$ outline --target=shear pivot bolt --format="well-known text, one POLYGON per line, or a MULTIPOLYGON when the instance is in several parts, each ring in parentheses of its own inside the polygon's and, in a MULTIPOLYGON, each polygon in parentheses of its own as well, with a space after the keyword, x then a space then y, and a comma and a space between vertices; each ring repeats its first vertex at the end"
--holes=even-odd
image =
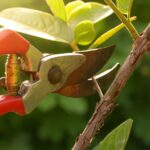
POLYGON ((48 78, 49 82, 53 84, 57 84, 59 81, 60 83, 60 81, 62 78, 62 72, 60 68, 58 67, 60 66, 55 65, 57 66, 53 66, 49 71, 48 74, 48 78))

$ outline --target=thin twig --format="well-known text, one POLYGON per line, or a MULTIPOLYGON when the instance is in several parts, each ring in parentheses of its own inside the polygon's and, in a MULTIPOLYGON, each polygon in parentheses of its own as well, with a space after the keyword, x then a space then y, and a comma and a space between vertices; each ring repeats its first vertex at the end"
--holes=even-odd
POLYGON ((80 51, 80 50, 75 41, 74 40, 71 44, 70 42, 70 46, 74 52, 76 51, 80 51))
POLYGON ((102 99, 102 100, 103 101, 98 103, 94 112, 91 118, 87 124, 84 130, 77 139, 74 146, 73 146, 72 150, 84 150, 89 146, 97 132, 101 129, 104 123, 104 121, 109 115, 113 110, 115 107, 116 97, 117 97, 131 75, 135 68, 139 60, 143 55, 144 53, 150 49, 150 24, 145 30, 143 33, 143 35, 137 38, 133 46, 133 48, 126 59, 124 63, 121 67, 116 76, 113 82, 110 87, 105 94, 102 99))
POLYGON ((100 86, 94 76, 93 75, 92 80, 94 83, 97 91, 99 95, 100 99, 102 99, 103 95, 103 93, 100 87, 100 86))
POLYGON ((110 6, 116 15, 121 21, 123 23, 124 23, 129 32, 134 40, 139 36, 138 33, 130 21, 120 12, 112 0, 104 0, 106 4, 110 6))

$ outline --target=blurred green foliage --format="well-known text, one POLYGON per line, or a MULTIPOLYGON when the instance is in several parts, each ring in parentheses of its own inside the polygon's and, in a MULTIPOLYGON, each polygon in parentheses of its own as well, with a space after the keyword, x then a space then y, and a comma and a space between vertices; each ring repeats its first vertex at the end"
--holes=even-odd
MULTIPOLYGON (((68 98, 57 95, 50 94, 41 104, 38 108, 34 110, 31 114, 24 117, 20 117, 14 114, 8 114, 0 117, 0 149, 5 150, 42 150, 40 149, 49 150, 70 150, 76 138, 83 129, 91 115, 98 99, 99 99, 97 95, 91 97, 76 99, 68 98)), ((150 148, 150 121, 149 117, 150 113, 150 94, 149 90, 150 86, 149 82, 150 76, 150 54, 147 54, 142 60, 118 98, 118 103, 119 105, 112 114, 106 121, 104 127, 99 135, 97 135, 91 147, 96 144, 109 132, 115 127, 127 118, 133 118, 134 122, 132 130, 132 134, 130 138, 126 149, 131 150, 142 150, 140 149, 149 150, 150 148)), ((127 31, 124 29, 103 45, 115 43, 117 47, 113 56, 105 68, 112 65, 117 62, 122 63, 130 50, 133 41, 127 31)), ((150 0, 140 1, 138 0, 133 3, 132 15, 136 15, 139 19, 134 23, 140 33, 143 30, 149 22, 149 12, 150 0)), ((0 0, 0 10, 11 7, 23 7, 32 8, 49 12, 49 9, 44 0, 24 0, 26 1, 18 0, 13 1, 11 0, 0 0)), ((52 42, 38 38, 25 36, 34 45, 44 52, 62 53, 65 51, 72 51, 67 45, 56 42, 52 42)), ((95 25, 96 26, 97 36, 120 23, 114 15, 102 22, 95 25)), ((1 56, 0 59, 0 75, 4 76, 4 65, 5 57, 1 56)), ((0 93, 5 92, 1 90, 0 93)), ((69 0, 64 2, 69 2, 69 0)))

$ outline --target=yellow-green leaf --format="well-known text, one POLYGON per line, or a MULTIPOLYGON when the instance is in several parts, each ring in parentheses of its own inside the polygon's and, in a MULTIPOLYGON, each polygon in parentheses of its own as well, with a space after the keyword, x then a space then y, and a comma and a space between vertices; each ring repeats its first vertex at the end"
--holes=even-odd
POLYGON ((128 140, 132 125, 133 121, 132 119, 129 119, 120 125, 105 137, 103 141, 99 143, 97 147, 94 148, 94 150, 124 150, 128 140))
MULTIPOLYGON (((121 24, 113 28, 106 32, 96 39, 92 45, 91 44, 90 48, 96 48, 97 47, 106 41, 118 32, 123 28, 126 26, 122 23, 121 24)), ((131 19, 130 17, 130 21, 136 20, 136 17, 132 17, 131 19)))
POLYGON ((60 19, 55 17, 50 14, 40 11, 31 9, 23 8, 10 8, 0 12, 0 25, 4 26, 11 29, 30 35, 36 36, 42 38, 55 41, 65 42, 69 43, 73 41, 73 32, 72 30, 65 22, 60 19))
POLYGON ((124 14, 128 15, 130 17, 131 8, 132 6, 133 0, 116 0, 118 9, 124 14))
POLYGON ((65 10, 66 8, 67 18, 69 18, 72 12, 79 7, 84 4, 84 2, 80 0, 77 0, 75 1, 70 2, 66 5, 65 10))
POLYGON ((65 5, 63 0, 46 0, 47 3, 54 15, 59 18, 65 21, 67 20, 66 14, 65 5))
POLYGON ((93 22, 89 21, 90 20, 87 20, 83 21, 78 24, 77 25, 74 30, 75 39, 76 43, 78 43, 80 45, 87 45, 89 44, 95 39, 96 33, 93 22))
POLYGON ((94 23, 95 23, 107 17, 113 13, 112 9, 108 6, 98 3, 94 2, 88 2, 86 3, 85 3, 80 6, 79 6, 71 12, 69 17, 68 20, 68 21, 73 27, 80 22, 85 20, 89 20, 93 22, 94 23))

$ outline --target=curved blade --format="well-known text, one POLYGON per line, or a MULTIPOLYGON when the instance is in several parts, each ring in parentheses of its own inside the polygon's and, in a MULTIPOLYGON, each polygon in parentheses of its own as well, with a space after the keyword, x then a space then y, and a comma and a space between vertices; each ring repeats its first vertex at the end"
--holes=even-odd
MULTIPOLYGON (((92 95, 96 93, 97 92, 93 81, 91 80, 93 79, 90 79, 86 81, 81 83, 82 84, 69 85, 65 87, 58 91, 56 92, 58 93, 65 96, 74 97, 83 97, 92 95)), ((120 66, 118 63, 114 66, 114 67, 96 76, 95 77, 103 92, 105 92, 115 77, 116 74, 120 66)))
POLYGON ((83 51, 75 52, 77 53, 85 55, 86 59, 86 61, 76 70, 72 73, 71 74, 68 79, 65 85, 70 85, 79 83, 85 81, 90 78, 98 72, 105 64, 111 56, 115 47, 114 45, 112 46, 108 46, 110 47, 96 49, 92 50, 83 51))

